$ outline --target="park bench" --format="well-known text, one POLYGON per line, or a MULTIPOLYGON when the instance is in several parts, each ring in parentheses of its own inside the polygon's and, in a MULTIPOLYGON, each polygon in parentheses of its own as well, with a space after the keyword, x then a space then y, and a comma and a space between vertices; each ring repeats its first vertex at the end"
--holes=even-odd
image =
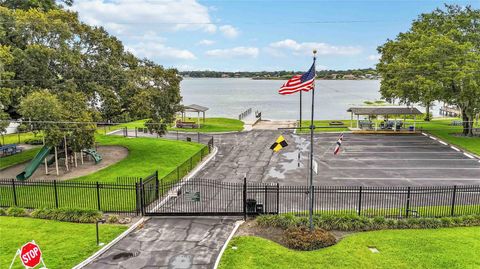
POLYGON ((462 126, 463 125, 463 121, 459 120, 453 120, 451 123, 452 126, 462 126))
POLYGON ((362 121, 359 121, 359 127, 362 129, 372 129, 373 127, 373 122, 366 120, 362 121))
POLYGON ((329 126, 344 126, 344 123, 340 121, 331 121, 330 123, 329 121, 329 126))
POLYGON ((0 146, 0 151, 2 155, 3 156, 7 156, 16 154, 22 152, 23 148, 19 147, 18 148, 16 144, 5 144, 7 145, 0 146))
POLYGON ((176 127, 179 128, 198 128, 198 125, 194 122, 189 122, 177 121, 176 123, 176 127))

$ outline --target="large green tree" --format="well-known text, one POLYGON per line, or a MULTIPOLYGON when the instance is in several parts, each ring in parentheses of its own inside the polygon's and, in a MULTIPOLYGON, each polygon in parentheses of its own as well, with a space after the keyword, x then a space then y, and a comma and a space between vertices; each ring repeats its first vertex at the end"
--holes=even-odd
POLYGON ((427 14, 423 14, 413 22, 412 26, 408 32, 399 34, 395 40, 389 40, 377 49, 382 55, 377 67, 378 71, 382 76, 381 93, 384 98, 391 99, 397 99, 405 103, 420 103, 428 108, 430 103, 434 101, 442 101, 457 105, 461 108, 464 122, 464 135, 471 135, 472 131, 474 116, 478 111, 480 100, 480 78, 478 70, 480 70, 480 11, 467 7, 451 6, 447 5, 444 10, 439 9, 427 14))

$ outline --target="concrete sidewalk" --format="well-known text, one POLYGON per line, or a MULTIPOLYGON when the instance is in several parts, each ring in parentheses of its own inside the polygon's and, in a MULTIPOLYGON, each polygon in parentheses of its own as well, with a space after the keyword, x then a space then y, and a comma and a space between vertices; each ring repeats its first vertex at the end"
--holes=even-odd
POLYGON ((131 233, 116 244, 92 263, 84 267, 89 269, 138 268, 166 268, 170 269, 191 268, 213 268, 216 259, 221 249, 234 227, 235 222, 238 218, 204 217, 177 218, 153 218, 147 221, 144 226, 131 233))

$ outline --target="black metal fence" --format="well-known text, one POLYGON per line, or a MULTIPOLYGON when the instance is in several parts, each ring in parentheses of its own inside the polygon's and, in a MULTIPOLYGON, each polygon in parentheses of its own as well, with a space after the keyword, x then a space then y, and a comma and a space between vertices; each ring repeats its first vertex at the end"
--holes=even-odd
MULTIPOLYGON (((145 196, 144 209, 144 214, 149 215, 239 215, 260 214, 276 214, 289 213, 301 216, 307 216, 309 209, 309 186, 282 186, 276 184, 237 182, 237 183, 198 179, 192 179, 185 182, 159 182, 158 186, 148 185, 143 186, 145 192, 156 192, 159 199, 152 201, 145 196)), ((313 209, 315 214, 356 214, 369 217, 380 216, 391 218, 426 217, 439 217, 476 214, 480 214, 480 186, 445 186, 423 187, 382 187, 314 186, 314 198, 313 209)))

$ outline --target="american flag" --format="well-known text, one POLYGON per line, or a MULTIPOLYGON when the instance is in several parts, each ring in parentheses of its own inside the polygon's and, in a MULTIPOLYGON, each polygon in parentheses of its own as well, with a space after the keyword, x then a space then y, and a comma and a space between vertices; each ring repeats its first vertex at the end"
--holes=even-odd
POLYGON ((279 94, 286 95, 295 93, 299 91, 308 91, 314 89, 315 69, 315 64, 314 62, 309 70, 309 71, 302 75, 297 75, 293 77, 285 83, 283 85, 279 90, 279 94))
POLYGON ((336 145, 334 151, 334 155, 337 155, 339 153, 341 145, 343 140, 344 134, 342 133, 338 139, 336 143, 336 145))

